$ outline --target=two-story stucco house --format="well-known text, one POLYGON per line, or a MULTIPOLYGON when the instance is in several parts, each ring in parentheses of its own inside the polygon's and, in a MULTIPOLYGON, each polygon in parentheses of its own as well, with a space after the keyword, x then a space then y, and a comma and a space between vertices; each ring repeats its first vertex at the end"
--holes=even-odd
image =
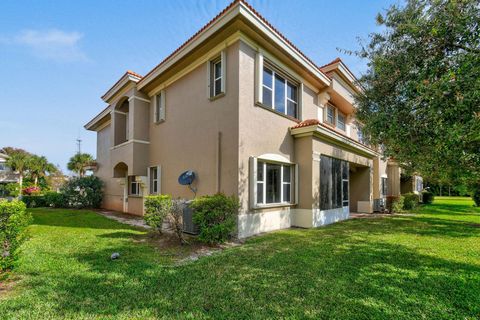
POLYGON ((348 218, 350 212, 372 212, 377 201, 387 194, 400 194, 400 171, 397 163, 384 161, 378 151, 364 143, 359 125, 355 121, 355 108, 353 95, 359 91, 353 74, 341 60, 337 59, 321 68, 315 64, 244 1, 235 1, 144 77, 128 70, 101 98, 109 105, 84 127, 97 133, 97 174, 105 183, 103 207, 110 209, 143 215, 143 196, 160 193, 191 199, 194 193, 177 181, 180 174, 189 169, 195 171, 197 196, 221 192, 238 196, 241 204, 238 221, 238 237, 245 237, 258 233, 292 226, 315 227, 348 218))

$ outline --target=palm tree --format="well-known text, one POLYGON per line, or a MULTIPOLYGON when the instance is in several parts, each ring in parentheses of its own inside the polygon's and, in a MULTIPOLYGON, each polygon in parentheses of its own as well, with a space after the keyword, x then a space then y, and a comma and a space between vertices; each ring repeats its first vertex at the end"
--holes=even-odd
POLYGON ((89 154, 85 153, 77 153, 77 154, 71 157, 67 165, 67 168, 71 171, 76 172, 80 177, 84 176, 86 171, 86 167, 90 166, 94 161, 93 157, 89 154))
POLYGON ((42 156, 32 155, 29 159, 28 169, 31 176, 34 180, 34 186, 37 187, 38 183, 38 179, 42 177, 45 177, 47 173, 52 174, 50 173, 54 173, 57 169, 53 164, 49 163, 46 157, 42 156))
POLYGON ((8 152, 5 147, 3 150, 7 152, 8 158, 7 157, 6 165, 11 168, 11 170, 19 174, 19 188, 20 190, 19 197, 21 197, 23 182, 23 178, 25 173, 29 168, 30 160, 29 160, 32 155, 25 151, 21 149, 9 148, 8 152))

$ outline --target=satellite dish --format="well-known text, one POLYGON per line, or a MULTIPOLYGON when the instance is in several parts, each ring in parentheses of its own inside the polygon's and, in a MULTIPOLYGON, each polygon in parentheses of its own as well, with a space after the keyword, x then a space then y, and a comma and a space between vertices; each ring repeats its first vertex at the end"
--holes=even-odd
POLYGON ((179 176, 178 180, 179 184, 184 185, 188 185, 189 188, 194 194, 196 197, 196 188, 192 187, 192 183, 194 182, 196 176, 194 172, 191 170, 189 170, 184 172, 179 176))
POLYGON ((195 179, 195 174, 193 171, 189 170, 184 172, 179 176, 178 180, 179 184, 184 185, 191 185, 195 179))

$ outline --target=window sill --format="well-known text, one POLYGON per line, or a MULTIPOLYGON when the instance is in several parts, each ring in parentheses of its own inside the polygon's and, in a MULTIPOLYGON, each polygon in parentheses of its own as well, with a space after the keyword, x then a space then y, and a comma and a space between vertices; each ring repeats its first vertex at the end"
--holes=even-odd
POLYGON ((278 115, 293 121, 297 123, 301 122, 301 120, 297 118, 287 115, 276 110, 260 102, 256 102, 255 104, 256 106, 264 109, 278 115))
POLYGON ((223 92, 215 96, 211 97, 209 97, 209 100, 212 101, 216 100, 225 96, 226 95, 225 92, 223 92))
POLYGON ((143 198, 143 196, 141 195, 128 195, 129 198, 143 198))
POLYGON ((163 120, 155 121, 154 120, 154 124, 157 125, 158 125, 165 122, 165 119, 161 119, 163 120))
POLYGON ((267 209, 271 208, 288 207, 292 207, 298 205, 295 203, 273 203, 271 204, 259 204, 255 205, 250 209, 256 210, 267 209))

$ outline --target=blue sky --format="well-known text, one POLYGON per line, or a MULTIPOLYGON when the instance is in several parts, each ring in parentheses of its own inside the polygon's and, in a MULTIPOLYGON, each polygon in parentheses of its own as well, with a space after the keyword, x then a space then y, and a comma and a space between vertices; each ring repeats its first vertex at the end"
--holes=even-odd
MULTIPOLYGON (((84 130, 82 126, 106 106, 99 97, 128 69, 145 74, 229 4, 231 0, 127 1, 120 0, 72 1, 18 1, 0 1, 0 66, 3 75, 0 79, 0 146, 11 146, 20 147, 34 153, 47 156, 49 160, 65 169, 69 157, 75 153, 77 136, 82 139, 82 151, 95 155, 95 133, 84 130)), ((365 69, 365 62, 337 51, 337 48, 348 49, 358 49, 357 38, 368 39, 368 34, 378 30, 375 21, 375 15, 400 0, 340 0, 336 1, 312 0, 252 0, 248 1, 280 31, 308 56, 319 65, 329 62, 339 55, 357 76, 365 69)))

